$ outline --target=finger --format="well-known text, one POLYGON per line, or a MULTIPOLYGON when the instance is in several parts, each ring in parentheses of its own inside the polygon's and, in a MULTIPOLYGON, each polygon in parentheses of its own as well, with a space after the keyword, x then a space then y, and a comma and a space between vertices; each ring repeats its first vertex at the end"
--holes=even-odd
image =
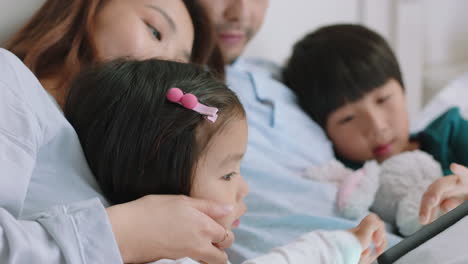
POLYGON ((221 249, 227 248, 231 246, 234 241, 234 234, 230 230, 226 230, 226 228, 211 218, 207 216, 202 213, 199 214, 198 220, 202 222, 200 225, 204 227, 201 231, 199 235, 203 241, 209 241, 210 244, 221 249))
POLYGON ((441 202, 441 208, 444 213, 446 213, 452 210, 460 205, 464 202, 464 199, 460 198, 449 198, 451 199, 447 199, 441 202))
POLYGON ((453 173, 462 177, 462 179, 464 179, 468 178, 468 168, 459 164, 455 163, 453 163, 450 165, 450 169, 453 173))
POLYGON ((371 249, 369 248, 366 249, 366 250, 362 252, 359 263, 362 264, 369 264, 373 262, 373 258, 371 249))
MULTIPOLYGON (((202 241, 208 241, 207 245, 204 250, 200 250, 200 255, 196 258, 207 263, 221 263, 225 264, 227 261, 227 256, 224 250, 215 245, 217 243, 230 237, 226 237, 226 229, 221 225, 209 217, 205 217, 208 222, 206 226, 208 228, 200 234, 204 237, 202 241)), ((200 244, 204 244, 203 242, 200 244)))
POLYGON ((429 192, 425 192, 421 201, 419 216, 419 220, 422 225, 426 225, 430 220, 430 217, 432 209, 437 206, 435 202, 438 199, 434 197, 433 198, 433 194, 429 192))
POLYGON ((371 213, 365 217, 358 226, 358 228, 361 228, 367 226, 372 228, 367 228, 368 230, 366 231, 370 232, 374 232, 379 226, 380 222, 381 222, 379 217, 375 214, 373 213, 371 213))
POLYGON ((385 237, 380 245, 376 247, 376 255, 378 256, 382 254, 386 249, 388 244, 388 241, 386 237, 385 237))
POLYGON ((224 241, 218 240, 222 242, 215 243, 215 247, 216 246, 221 249, 223 249, 230 248, 233 243, 234 243, 235 239, 234 233, 230 230, 227 230, 225 234, 227 234, 225 239, 222 240, 224 241))
POLYGON ((446 198, 446 192, 453 190, 457 184, 459 176, 454 175, 450 175, 452 176, 447 176, 439 179, 432 183, 424 194, 422 198, 420 209, 420 220, 421 224, 426 224, 430 221, 430 217, 434 208, 435 207, 439 208, 440 201, 446 198))
POLYGON ((387 239, 387 237, 385 231, 385 225, 382 221, 380 224, 380 228, 374 233, 374 240, 375 250, 377 255, 380 255, 386 247, 387 239))
POLYGON ((371 250, 372 249, 368 248, 366 249, 361 253, 360 262, 361 263, 370 263, 369 258, 371 254, 371 250))
POLYGON ((203 262, 213 264, 225 264, 228 262, 228 258, 226 253, 222 250, 213 245, 209 245, 211 246, 205 252, 201 251, 201 256, 198 258, 199 262, 203 262))
POLYGON ((222 249, 226 248, 230 246, 234 240, 234 236, 232 232, 226 230, 223 226, 211 219, 210 219, 212 222, 210 226, 212 227, 208 230, 207 230, 210 241, 213 245, 221 249, 222 249))
POLYGON ((375 235, 374 243, 376 252, 378 254, 380 254, 383 249, 382 248, 384 247, 385 241, 386 240, 384 235, 382 231, 378 232, 376 232, 375 235))
POLYGON ((440 213, 440 206, 436 206, 438 207, 433 207, 430 212, 429 217, 429 219, 428 223, 432 223, 434 221, 439 217, 440 213))
POLYGON ((375 231, 379 229, 381 221, 378 217, 377 215, 371 213, 362 220, 360 224, 356 227, 355 232, 355 233, 360 241, 363 248, 367 248, 373 240, 374 234, 375 231))
POLYGON ((369 256, 371 254, 371 250, 372 249, 368 248, 364 250, 361 255, 364 256, 369 256))
POLYGON ((224 217, 232 213, 233 211, 233 206, 229 205, 224 205, 214 201, 204 200, 191 198, 187 198, 191 206, 197 209, 203 213, 214 219, 216 219, 224 217))

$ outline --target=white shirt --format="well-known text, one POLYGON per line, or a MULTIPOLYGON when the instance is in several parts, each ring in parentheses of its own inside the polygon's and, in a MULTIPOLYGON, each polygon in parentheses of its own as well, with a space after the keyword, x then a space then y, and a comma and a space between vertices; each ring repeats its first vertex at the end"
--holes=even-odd
POLYGON ((19 59, 5 49, 0 49, 0 263, 120 263, 122 260, 112 232, 97 184, 88 167, 77 136, 74 130, 64 117, 60 109, 55 102, 43 88, 37 79, 19 59))

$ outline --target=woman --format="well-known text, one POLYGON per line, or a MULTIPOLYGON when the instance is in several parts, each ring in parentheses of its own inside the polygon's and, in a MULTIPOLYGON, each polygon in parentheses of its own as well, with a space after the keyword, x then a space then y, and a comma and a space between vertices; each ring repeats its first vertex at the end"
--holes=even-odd
POLYGON ((195 1, 136 0, 108 0, 76 1, 49 0, 45 4, 24 28, 9 41, 7 47, 21 59, 38 78, 40 82, 11 54, 4 52, 0 53, 0 90, 2 101, 0 105, 0 166, 2 170, 0 177, 0 231, 3 235, 0 241, 0 255, 3 263, 87 263, 146 262, 162 258, 177 258, 185 256, 211 263, 226 263, 226 254, 218 248, 229 247, 233 240, 233 233, 227 233, 209 217, 222 217, 233 209, 212 202, 195 200, 178 196, 151 196, 129 203, 104 209, 105 203, 90 172, 75 133, 56 106, 63 104, 70 80, 82 69, 95 62, 123 56, 140 58, 157 57, 186 61, 190 58, 196 62, 213 64, 221 58, 212 55, 214 48, 209 26, 195 1), (42 87, 56 99, 52 101, 42 87), (62 206, 46 209, 57 204, 62 206))

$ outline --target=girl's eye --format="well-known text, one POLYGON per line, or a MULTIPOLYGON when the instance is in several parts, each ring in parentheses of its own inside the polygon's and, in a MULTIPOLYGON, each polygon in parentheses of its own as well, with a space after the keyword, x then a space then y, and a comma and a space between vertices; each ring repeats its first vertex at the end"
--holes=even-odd
POLYGON ((230 173, 226 175, 222 176, 222 179, 226 181, 230 181, 232 178, 233 176, 234 178, 235 173, 233 172, 231 173, 230 173))
POLYGON ((345 124, 351 122, 354 118, 355 117, 351 115, 349 116, 348 116, 344 118, 339 121, 339 124, 345 124))
POLYGON ((389 95, 384 97, 378 98, 377 103, 380 104, 384 103, 390 99, 391 97, 391 95, 389 95))
POLYGON ((150 30, 151 34, 158 40, 161 41, 162 37, 161 33, 156 29, 150 25, 148 23, 147 26, 150 30))

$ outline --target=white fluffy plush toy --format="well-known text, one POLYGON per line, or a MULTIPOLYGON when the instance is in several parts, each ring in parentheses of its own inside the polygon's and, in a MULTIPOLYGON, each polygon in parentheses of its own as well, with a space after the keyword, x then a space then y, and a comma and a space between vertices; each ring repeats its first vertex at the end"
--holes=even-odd
POLYGON ((366 215, 370 209, 381 217, 385 222, 396 225, 401 235, 408 236, 421 228, 419 221, 419 209, 422 196, 430 184, 443 175, 440 164, 430 155, 422 151, 416 150, 402 153, 391 157, 380 164, 374 161, 366 162, 362 169, 355 171, 349 169, 339 162, 334 160, 324 165, 307 169, 304 176, 318 181, 333 182, 339 186, 337 201, 339 211, 345 218, 358 219, 366 215))

